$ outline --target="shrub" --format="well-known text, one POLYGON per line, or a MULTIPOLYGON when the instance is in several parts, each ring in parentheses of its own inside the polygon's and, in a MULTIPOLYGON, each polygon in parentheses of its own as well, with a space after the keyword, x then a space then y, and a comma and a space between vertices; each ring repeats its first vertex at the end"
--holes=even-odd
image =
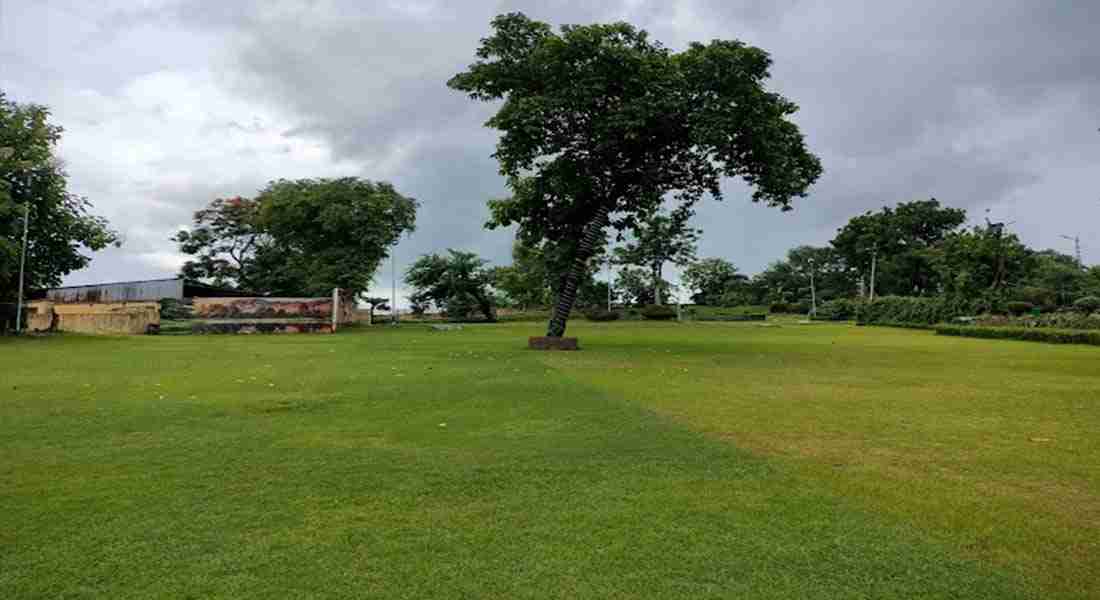
POLYGON ((787 304, 783 302, 774 302, 769 307, 769 312, 773 314, 784 314, 789 312, 789 308, 787 304))
POLYGON ((1036 316, 1027 315, 1016 317, 1012 317, 997 315, 986 315, 974 320, 975 325, 986 327, 1022 327, 1056 329, 1091 330, 1100 330, 1100 314, 1090 315, 1072 311, 1060 311, 1036 316))
POLYGON ((191 302, 189 300, 183 301, 173 298, 164 298, 159 301, 161 320, 184 320, 193 318, 191 302))
POLYGON ((1071 330, 1046 328, 996 327, 983 327, 948 325, 942 325, 935 328, 937 335, 994 339, 1005 339, 1051 343, 1100 345, 1100 331, 1071 330))
POLYGON ((677 314, 676 310, 667 305, 647 305, 641 310, 641 314, 644 319, 651 320, 670 320, 676 318, 677 314))
POLYGON ((1074 302, 1074 308, 1081 312, 1088 314, 1095 312, 1100 311, 1100 297, 1094 296, 1086 296, 1079 299, 1074 302))
POLYGON ((938 323, 949 322, 960 316, 966 316, 979 312, 977 304, 960 299, 948 297, 913 297, 885 296, 863 305, 859 317, 861 324, 875 324, 892 325, 901 323, 919 325, 933 325, 938 323))
POLYGON ((585 317, 589 320, 602 322, 619 320, 621 314, 615 311, 610 311, 603 309, 593 309, 585 312, 585 317))
POLYGON ((817 314, 819 318, 835 320, 846 320, 856 318, 859 312, 859 302, 851 299, 840 298, 832 300, 821 304, 818 309, 817 314))
POLYGON ((767 321, 767 313, 760 313, 758 314, 723 314, 703 315, 696 318, 695 320, 702 321, 723 321, 734 322, 757 321, 767 321))
POLYGON ((1017 300, 1022 301, 1029 302, 1045 311, 1051 310, 1057 306, 1057 295, 1054 290, 1048 288, 1036 286, 1024 286, 1014 290, 1013 295, 1017 300))
POLYGON ((1005 307, 1009 313, 1015 316, 1019 316, 1031 312, 1035 305, 1030 302, 1022 301, 1012 301, 1006 303, 1005 307))

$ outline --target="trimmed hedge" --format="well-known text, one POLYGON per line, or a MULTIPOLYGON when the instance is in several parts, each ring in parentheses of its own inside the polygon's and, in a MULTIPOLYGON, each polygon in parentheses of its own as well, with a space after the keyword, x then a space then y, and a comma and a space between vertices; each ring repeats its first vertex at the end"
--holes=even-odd
POLYGON ((723 315, 705 315, 693 317, 693 320, 700 321, 721 321, 734 322, 757 321, 766 321, 768 315, 762 313, 760 314, 723 315))
POLYGON ((1087 314, 1100 311, 1100 297, 1092 296, 1086 296, 1074 301, 1074 307, 1078 310, 1087 314))
POLYGON ((816 320, 831 320, 840 321, 854 319, 860 314, 862 307, 862 303, 856 300, 844 298, 839 298, 822 303, 818 309, 817 313, 816 320))
POLYGON ((973 304, 964 300, 942 297, 915 297, 887 296, 862 305, 858 320, 862 324, 877 324, 892 325, 899 324, 932 325, 951 321, 958 317, 971 315, 977 312, 973 304))
POLYGON ((1054 329, 1048 328, 1020 328, 942 325, 935 328, 937 335, 991 339, 1003 339, 1063 344, 1082 344, 1100 346, 1100 331, 1054 329))
POLYGON ((812 315, 808 318, 812 321, 831 322, 843 322, 848 321, 851 319, 845 316, 837 315, 821 314, 820 311, 818 315, 812 315))
POLYGON ((855 324, 858 326, 869 326, 888 327, 921 330, 934 330, 937 325, 898 322, 888 321, 883 321, 872 323, 868 323, 860 321, 855 324))
POLYGON ((585 313, 586 320, 604 322, 617 320, 621 317, 620 312, 604 310, 590 310, 585 313))
POLYGON ((1100 314, 1090 315, 1066 310, 1043 314, 1037 317, 1031 316, 1014 317, 991 315, 984 315, 974 321, 975 325, 991 327, 1026 328, 1044 328, 1068 330, 1100 330, 1100 314))
POLYGON ((644 319, 653 320, 669 320, 677 318, 677 311, 669 305, 647 305, 641 310, 641 314, 644 319))

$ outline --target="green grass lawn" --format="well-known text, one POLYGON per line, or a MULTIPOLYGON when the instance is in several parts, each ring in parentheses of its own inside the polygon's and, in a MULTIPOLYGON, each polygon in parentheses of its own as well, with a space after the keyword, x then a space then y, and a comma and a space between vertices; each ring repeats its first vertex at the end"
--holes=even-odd
POLYGON ((1086 598, 1100 596, 1100 348, 937 337, 928 332, 826 324, 769 326, 733 323, 577 323, 569 331, 581 337, 581 353, 543 353, 525 350, 526 336, 542 332, 537 323, 466 326, 461 331, 433 332, 423 325, 323 335, 0 339, 0 598, 732 598, 1086 598))

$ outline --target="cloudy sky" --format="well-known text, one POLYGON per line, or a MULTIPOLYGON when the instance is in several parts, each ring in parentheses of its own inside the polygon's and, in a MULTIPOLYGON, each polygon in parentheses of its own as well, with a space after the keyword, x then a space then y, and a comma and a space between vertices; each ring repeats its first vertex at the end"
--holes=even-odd
POLYGON ((100 252, 89 269, 69 275, 67 284, 171 276, 182 261, 168 237, 188 223, 192 212, 218 196, 252 195, 271 178, 354 175, 390 181, 421 202, 417 231, 396 249, 399 270, 420 254, 452 247, 475 250, 497 263, 507 263, 510 233, 484 231, 485 200, 505 192, 491 154, 497 136, 481 125, 493 110, 446 88, 445 81, 468 64, 493 15, 516 10, 556 25, 627 20, 676 50, 695 40, 738 38, 773 53, 773 87, 801 105, 797 120, 827 170, 810 195, 788 214, 750 203, 744 187, 731 180, 726 202, 702 205, 696 223, 705 230, 699 254, 725 257, 754 273, 798 243, 824 243, 852 214, 929 196, 969 210, 973 222, 989 215, 1012 226, 1030 245, 1073 250, 1062 235, 1080 235, 1086 262, 1100 262, 1100 5, 1096 0, 928 2, 757 0, 368 1, 120 1, 0 0, 0 86, 13 100, 46 103, 66 132, 60 150, 71 176, 71 190, 86 196, 126 237, 123 249, 100 252))

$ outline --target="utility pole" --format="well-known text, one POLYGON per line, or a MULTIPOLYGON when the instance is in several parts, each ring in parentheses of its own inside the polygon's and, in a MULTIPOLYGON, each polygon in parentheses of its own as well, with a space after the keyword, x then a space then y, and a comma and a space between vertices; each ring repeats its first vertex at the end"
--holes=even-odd
POLYGON ((811 316, 816 316, 816 295, 814 275, 814 261, 812 258, 808 261, 810 265, 810 277, 811 297, 812 301, 811 316))
POLYGON ((1060 237, 1074 242, 1076 260, 1079 266, 1083 266, 1080 244, 1079 236, 1075 235, 1076 236, 1061 235, 1060 237))
POLYGON ((394 326, 398 324, 398 317, 396 299, 396 273, 395 248, 391 252, 391 322, 394 326))
POLYGON ((607 280, 608 291, 607 302, 607 308, 608 312, 612 312, 612 290, 611 267, 611 260, 610 256, 608 256, 605 263, 607 280))
POLYGON ((18 292, 17 307, 16 330, 17 334, 21 333, 22 327, 22 315, 24 292, 24 278, 28 239, 30 207, 30 202, 28 198, 25 204, 21 258, 20 263, 18 292))
POLYGON ((877 260, 877 241, 872 248, 872 260, 870 278, 870 284, 869 301, 873 302, 875 294, 875 283, 877 260))

